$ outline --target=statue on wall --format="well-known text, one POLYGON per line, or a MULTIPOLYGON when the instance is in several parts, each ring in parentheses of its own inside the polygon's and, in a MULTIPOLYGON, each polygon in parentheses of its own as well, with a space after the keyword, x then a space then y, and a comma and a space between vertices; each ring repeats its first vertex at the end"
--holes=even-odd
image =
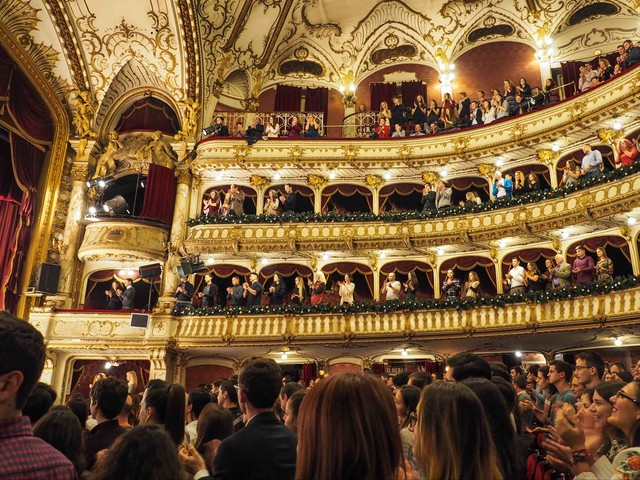
POLYGON ((185 122, 182 130, 178 133, 183 135, 186 138, 194 138, 197 131, 199 112, 201 108, 201 104, 198 102, 188 97, 186 100, 179 102, 180 106, 184 107, 185 111, 185 122))
POLYGON ((89 91, 85 90, 79 91, 75 90, 76 96, 72 99, 73 113, 73 125, 75 126, 77 138, 96 138, 97 134, 91 129, 91 125, 96 112, 96 108, 89 91))
POLYGON ((118 133, 112 130, 109 134, 109 142, 107 147, 98 160, 94 174, 92 178, 102 178, 112 176, 116 169, 116 165, 114 157, 118 150, 124 148, 122 143, 120 142, 118 133))
POLYGON ((147 145, 141 148, 137 153, 138 160, 146 160, 150 165, 151 163, 173 169, 178 159, 176 154, 168 143, 163 140, 163 134, 160 130, 153 133, 151 142, 147 145))

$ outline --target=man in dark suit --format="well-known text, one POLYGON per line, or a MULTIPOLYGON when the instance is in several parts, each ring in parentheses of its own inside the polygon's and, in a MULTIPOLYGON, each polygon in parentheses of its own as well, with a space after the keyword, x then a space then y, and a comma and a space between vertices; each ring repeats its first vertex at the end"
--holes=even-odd
POLYGON ((129 278, 125 280, 126 286, 125 290, 120 297, 119 297, 122 303, 122 310, 134 310, 135 289, 133 286, 133 279, 129 278))
POLYGON ((244 305, 244 289, 240 282, 240 277, 234 276, 232 279, 232 286, 227 288, 227 299, 230 307, 236 306, 240 306, 244 305))
POLYGON ((177 300, 176 305, 178 307, 185 307, 191 305, 191 301, 194 293, 194 286, 188 281, 188 277, 184 274, 181 278, 181 281, 174 294, 174 296, 177 300))
POLYGON ((217 116, 215 120, 215 124, 213 125, 212 130, 211 136, 215 136, 228 137, 229 133, 228 127, 223 123, 225 119, 221 116, 217 116))
POLYGON ((93 418, 97 421, 97 425, 92 429, 86 438, 86 464, 88 468, 92 468, 96 460, 96 456, 99 451, 110 448, 117 438, 127 431, 119 425, 117 418, 127 399, 127 383, 114 377, 107 377, 96 382, 92 387, 90 393, 90 411, 93 418))
POLYGON ((401 102, 399 97, 395 96, 393 98, 393 104, 390 109, 391 113, 391 119, 390 123, 392 126, 398 124, 402 126, 406 123, 405 116, 405 111, 406 111, 404 106, 401 102))
POLYGON ((283 212, 295 212, 296 210, 297 197, 297 193, 293 190, 290 184, 285 184, 284 188, 286 195, 281 195, 280 200, 283 205, 283 212))
POLYGON ((218 290, 216 285, 212 281, 212 276, 208 273, 205 277, 205 286, 202 292, 198 293, 198 295, 202 300, 201 306, 205 308, 212 307, 215 305, 215 299, 218 290))
POLYGON ((279 421, 273 413, 273 406, 278 397, 282 384, 282 371, 274 360, 259 358, 248 361, 239 371, 238 396, 240 407, 248 420, 245 427, 221 443, 214 461, 214 480, 243 480, 276 479, 284 480, 293 479, 295 474, 297 439, 296 435, 279 421))

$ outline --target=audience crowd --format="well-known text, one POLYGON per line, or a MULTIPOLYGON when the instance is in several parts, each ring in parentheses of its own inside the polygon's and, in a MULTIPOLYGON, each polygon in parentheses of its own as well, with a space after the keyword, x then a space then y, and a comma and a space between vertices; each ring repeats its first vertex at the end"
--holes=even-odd
MULTIPOLYGON (((375 125, 370 128, 368 135, 372 138, 386 139, 410 136, 422 136, 460 128, 489 124, 500 119, 536 110, 543 106, 557 103, 560 99, 559 90, 565 86, 558 86, 552 78, 546 79, 544 86, 531 86, 525 78, 521 78, 517 84, 506 78, 501 88, 491 88, 488 95, 483 89, 476 92, 476 97, 472 100, 465 91, 457 94, 458 102, 448 93, 444 93, 441 103, 434 99, 428 101, 420 94, 413 101, 406 99, 406 106, 400 96, 393 96, 391 105, 386 101, 381 102, 375 125)), ((258 115, 254 115, 251 126, 245 129, 242 119, 236 122, 235 129, 230 133, 223 116, 215 117, 214 124, 203 132, 209 137, 221 136, 245 137, 250 145, 261 139, 276 138, 280 136, 318 138, 322 129, 314 115, 307 114, 302 125, 298 116, 293 116, 284 124, 279 123, 273 114, 266 114, 265 121, 258 115)), ((613 66, 605 56, 598 58, 596 67, 587 62, 580 66, 577 79, 573 86, 574 93, 585 92, 618 75, 640 62, 640 41, 635 44, 627 39, 617 50, 616 62, 613 66)))
POLYGON ((367 368, 361 373, 342 373, 315 379, 308 385, 284 375, 279 365, 271 359, 251 358, 242 362, 238 375, 195 388, 187 393, 182 385, 150 379, 140 398, 124 380, 99 374, 91 385, 89 400, 73 394, 64 405, 53 406, 57 396, 49 386, 38 382, 44 366, 45 347, 42 335, 30 324, 0 311, 0 479, 156 480, 249 479, 419 480, 522 480, 534 478, 559 478, 594 479, 635 478, 640 467, 640 360, 630 372, 623 363, 606 364, 594 350, 571 355, 574 365, 558 357, 546 365, 508 366, 467 352, 449 357, 442 376, 421 371, 377 375, 367 368))

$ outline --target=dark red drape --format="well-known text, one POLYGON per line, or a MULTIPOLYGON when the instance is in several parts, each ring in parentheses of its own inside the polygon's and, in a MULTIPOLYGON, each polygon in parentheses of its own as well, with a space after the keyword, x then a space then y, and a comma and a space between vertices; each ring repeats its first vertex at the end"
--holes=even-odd
POLYGON ((578 92, 579 67, 585 63, 583 62, 570 61, 568 62, 561 62, 561 67, 563 78, 563 82, 566 86, 564 87, 565 95, 567 98, 573 95, 578 92), (572 83, 570 82, 575 82, 571 85, 566 85, 572 83))
POLYGON ((12 268, 15 260, 15 246, 21 221, 20 214, 20 204, 18 203, 4 200, 0 202, 0 310, 5 310, 12 311, 14 294, 13 292, 7 292, 8 284, 11 283, 11 277, 15 275, 12 268), (7 302, 10 297, 11 301, 7 302), (6 304, 11 303, 11 305, 6 304))
POLYGON ((422 95, 425 99, 426 103, 426 87, 424 83, 420 81, 412 81, 408 82, 402 82, 401 89, 402 99, 402 103, 406 106, 412 106, 418 95, 422 95))
MULTIPOLYGON (((325 274, 327 278, 336 271, 341 275, 349 274, 352 275, 356 272, 362 274, 366 281, 369 291, 372 299, 373 295, 373 273, 370 267, 353 262, 342 262, 338 263, 333 263, 325 265, 321 270, 325 274)), ((358 287, 356 284, 356 290, 358 287)))
POLYGON ((298 87, 278 84, 276 89, 276 93, 274 110, 281 112, 298 112, 301 110, 302 88, 298 87))
POLYGON ((368 188, 360 185, 342 184, 338 185, 331 185, 326 187, 322 192, 322 209, 324 210, 328 204, 331 198, 331 196, 337 192, 345 196, 352 196, 357 193, 365 197, 370 209, 372 209, 372 202, 373 194, 368 188))
POLYGON ((305 111, 308 112, 323 112, 323 124, 326 125, 328 116, 328 106, 329 90, 325 87, 321 87, 317 88, 306 88, 305 111))
MULTIPOLYGON (((486 257, 474 256, 469 256, 467 257, 460 257, 447 260, 441 265, 440 274, 440 281, 443 282, 447 271, 449 269, 459 270, 467 272, 474 269, 479 275, 478 266, 486 271, 486 277, 492 284, 492 288, 488 285, 483 285, 483 279, 480 278, 482 291, 494 293, 496 286, 496 281, 495 266, 492 260, 486 257)), ((467 279, 460 278, 461 282, 462 281, 467 279)), ((455 275, 459 277, 458 273, 455 275)))
POLYGON ((171 224, 174 208, 176 192, 176 181, 173 169, 154 164, 150 164, 143 201, 143 205, 140 217, 146 218, 159 221, 168 225, 171 224))
POLYGON ((394 272, 406 275, 415 270, 424 272, 431 288, 431 292, 433 292, 434 285, 433 284, 433 268, 427 263, 410 260, 402 261, 391 262, 386 264, 380 268, 381 281, 390 273, 394 272))
POLYGON ((173 135, 180 130, 180 123, 176 114, 171 107, 161 100, 151 97, 147 97, 137 101, 126 110, 121 116, 115 129, 116 131, 121 132, 141 130, 158 130, 168 135, 173 135))
POLYGON ((569 258, 573 258, 577 256, 575 252, 575 247, 582 244, 588 252, 595 253, 597 248, 605 248, 609 246, 620 250, 626 259, 631 263, 631 258, 629 245, 626 239, 620 236, 612 235, 605 236, 600 236, 588 238, 571 244, 567 251, 567 255, 569 258))
POLYGON ((545 259, 554 259, 556 253, 553 249, 547 248, 535 248, 531 249, 527 249, 509 253, 502 259, 503 271, 510 265, 513 258, 519 258, 523 262, 537 262, 541 257, 545 259))
POLYGON ((307 387, 311 380, 317 376, 317 364, 313 363, 307 363, 303 364, 302 373, 302 379, 307 387))
POLYGON ((370 86, 370 111, 379 111, 381 102, 385 101, 390 108, 393 104, 392 99, 396 94, 396 83, 372 83, 370 86))

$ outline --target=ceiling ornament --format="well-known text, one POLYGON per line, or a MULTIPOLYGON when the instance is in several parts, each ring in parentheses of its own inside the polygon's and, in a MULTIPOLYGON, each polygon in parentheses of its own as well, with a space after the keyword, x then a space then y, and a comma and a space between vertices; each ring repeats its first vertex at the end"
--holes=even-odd
POLYGON ((184 48, 185 52, 187 80, 186 88, 188 97, 193 98, 198 98, 198 90, 200 79, 200 70, 199 66, 200 60, 196 32, 192 25, 195 20, 195 16, 193 12, 191 3, 187 0, 178 0, 178 6, 180 13, 181 24, 184 36, 184 48))
POLYGON ((558 50, 562 52, 564 56, 568 56, 575 52, 578 52, 587 49, 593 49, 605 44, 613 42, 617 39, 624 38, 635 38, 640 36, 640 28, 635 29, 631 28, 626 29, 613 27, 600 29, 595 27, 590 30, 579 34, 571 38, 563 44, 558 46, 558 50))
POLYGON ((60 53, 51 46, 34 40, 32 33, 37 29, 40 22, 37 15, 38 11, 28 1, 16 0, 4 0, 0 5, 0 23, 17 38, 35 65, 47 78, 49 85, 59 99, 67 99, 72 87, 62 78, 54 73, 60 53))
POLYGON ((278 69, 278 73, 283 76, 295 76, 302 77, 306 76, 321 77, 325 75, 325 68, 321 63, 308 59, 309 55, 309 51, 305 46, 301 46, 296 48, 293 53, 295 60, 288 60, 279 64, 278 69))
POLYGON ((391 32, 384 40, 384 44, 385 48, 381 48, 372 52, 370 58, 371 63, 378 65, 395 62, 401 59, 410 59, 418 54, 417 47, 409 43, 400 43, 399 37, 391 32))

